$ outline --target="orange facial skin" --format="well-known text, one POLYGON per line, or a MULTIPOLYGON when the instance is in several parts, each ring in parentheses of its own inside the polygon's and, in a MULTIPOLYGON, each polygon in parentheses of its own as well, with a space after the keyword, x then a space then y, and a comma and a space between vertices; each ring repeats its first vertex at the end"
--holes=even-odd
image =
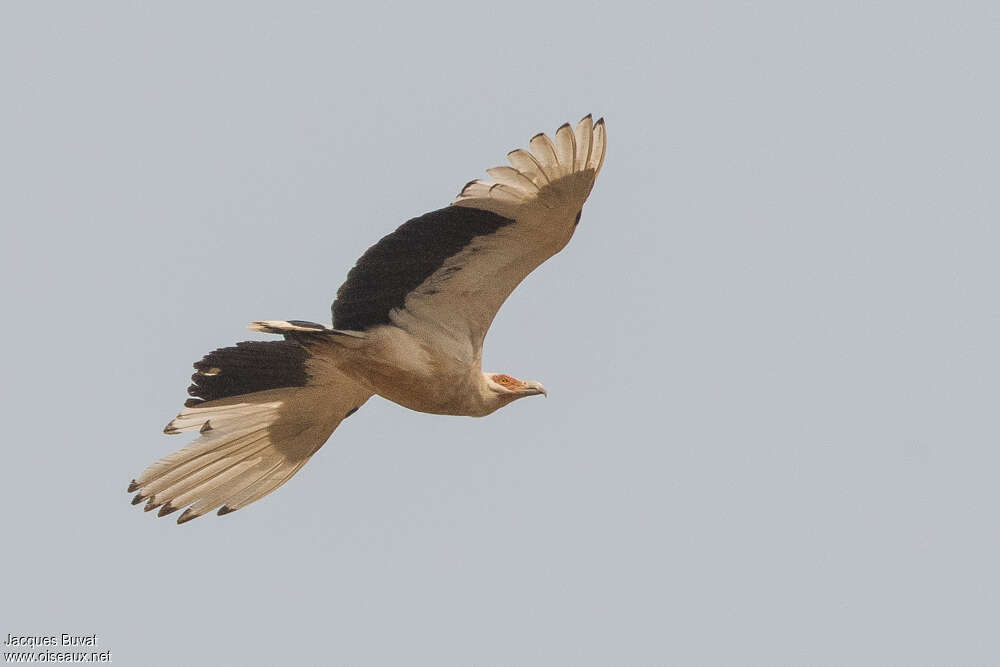
POLYGON ((524 384, 523 382, 511 376, 503 374, 492 375, 491 379, 498 384, 512 391, 518 391, 522 389, 524 384))

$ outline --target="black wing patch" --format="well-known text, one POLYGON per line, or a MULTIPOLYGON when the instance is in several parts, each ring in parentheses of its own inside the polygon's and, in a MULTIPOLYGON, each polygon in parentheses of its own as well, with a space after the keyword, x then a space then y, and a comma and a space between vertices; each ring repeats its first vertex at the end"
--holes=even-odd
POLYGON ((308 350, 297 342, 283 341, 250 341, 237 343, 235 347, 220 348, 208 354, 193 365, 197 372, 192 375, 192 383, 187 392, 193 397, 185 402, 186 407, 194 407, 204 402, 277 388, 303 386, 308 382, 309 378, 305 363, 309 356, 308 350))
POLYGON ((408 294, 420 285, 448 259, 468 246, 474 238, 491 234, 515 221, 488 211, 468 207, 450 206, 410 220, 366 251, 349 273, 332 305, 333 325, 336 329, 360 331, 376 325, 390 323, 389 312, 402 307, 408 294))

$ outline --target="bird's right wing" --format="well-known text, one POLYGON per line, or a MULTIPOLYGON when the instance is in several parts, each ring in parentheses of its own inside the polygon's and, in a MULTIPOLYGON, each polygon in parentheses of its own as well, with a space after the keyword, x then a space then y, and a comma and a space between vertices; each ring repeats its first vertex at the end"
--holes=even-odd
POLYGON ((336 369, 320 341, 250 341, 212 352, 196 364, 186 406, 164 429, 169 434, 198 430, 200 436, 189 445, 149 466, 129 487, 129 492, 138 492, 132 503, 146 502, 145 511, 159 508, 159 517, 187 507, 177 520, 180 524, 219 508, 219 515, 235 511, 272 492, 292 477, 327 440, 342 420, 359 408, 372 394, 336 369))
POLYGON ((501 305, 527 275, 568 243, 579 223, 582 208, 603 164, 606 148, 606 134, 603 119, 594 123, 588 114, 574 129, 567 123, 557 129, 553 140, 541 133, 530 139, 530 150, 514 150, 507 155, 511 165, 489 169, 490 181, 475 180, 467 184, 452 205, 410 220, 367 251, 351 271, 332 306, 335 329, 363 331, 379 325, 392 324, 417 334, 422 340, 447 341, 449 355, 477 364, 484 336, 501 305))

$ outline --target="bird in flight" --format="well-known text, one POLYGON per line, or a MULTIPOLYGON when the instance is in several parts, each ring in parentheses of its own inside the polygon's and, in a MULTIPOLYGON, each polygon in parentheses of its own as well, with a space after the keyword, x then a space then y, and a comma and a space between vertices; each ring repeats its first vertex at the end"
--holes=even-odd
POLYGON ((530 139, 529 150, 518 149, 508 154, 509 165, 486 170, 492 180, 469 181, 451 205, 410 220, 369 248, 350 270, 332 305, 332 326, 297 320, 252 322, 249 329, 284 336, 284 340, 243 342, 213 351, 196 363, 184 408, 163 430, 168 434, 198 431, 194 442, 152 464, 128 486, 133 502, 164 516, 185 507, 176 522, 183 523, 216 509, 223 516, 266 496, 291 478, 328 439, 337 426, 376 394, 412 410, 440 415, 485 416, 522 397, 547 394, 543 384, 481 369, 482 345, 488 329, 503 302, 527 275, 569 243, 605 158, 606 132, 603 118, 595 123, 588 114, 574 128, 564 123, 551 139, 541 132, 530 139))

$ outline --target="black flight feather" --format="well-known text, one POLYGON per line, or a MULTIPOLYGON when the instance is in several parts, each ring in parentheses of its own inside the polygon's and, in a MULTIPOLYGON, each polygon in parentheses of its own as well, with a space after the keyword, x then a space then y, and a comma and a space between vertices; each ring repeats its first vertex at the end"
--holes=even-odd
POLYGON ((488 211, 468 207, 450 206, 410 220, 366 251, 349 273, 332 306, 334 329, 362 331, 373 326, 390 323, 389 312, 402 307, 408 294, 419 286, 449 259, 471 244, 474 238, 492 234, 515 221, 488 211))
POLYGON ((308 350, 297 342, 289 341, 250 341, 237 343, 235 347, 220 348, 208 354, 193 365, 197 372, 192 375, 192 383, 187 392, 193 397, 184 404, 191 408, 203 402, 277 388, 305 386, 309 378, 305 363, 309 356, 308 350))

